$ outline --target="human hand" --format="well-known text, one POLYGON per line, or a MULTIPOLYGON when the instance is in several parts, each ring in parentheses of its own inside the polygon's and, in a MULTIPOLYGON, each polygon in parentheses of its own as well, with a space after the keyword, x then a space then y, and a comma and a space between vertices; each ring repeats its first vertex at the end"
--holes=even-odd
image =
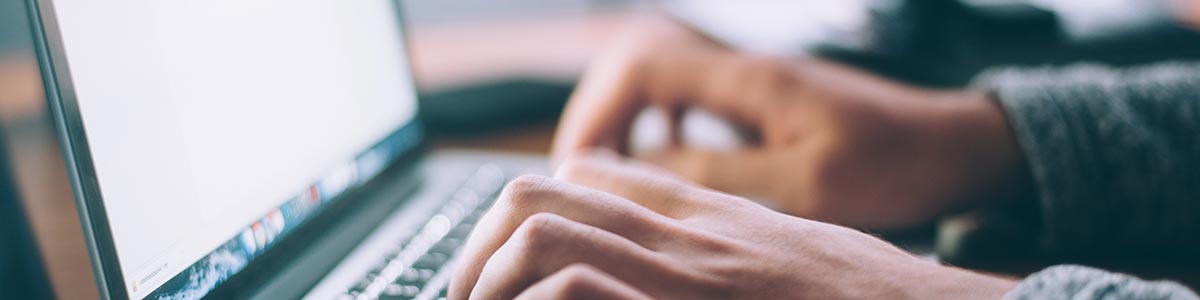
POLYGON ((448 299, 457 300, 518 299, 523 300, 588 299, 996 299, 1015 286, 1015 282, 940 265, 917 258, 881 240, 852 229, 781 214, 746 200, 686 183, 661 170, 603 155, 566 160, 554 178, 522 177, 509 184, 491 210, 483 216, 458 257, 448 299))
POLYGON ((552 154, 556 160, 597 146, 629 154, 626 144, 633 119, 644 107, 656 106, 667 112, 671 124, 676 125, 681 111, 690 106, 700 106, 726 118, 750 136, 751 145, 731 153, 690 149, 679 143, 677 128, 668 150, 638 156, 706 186, 759 200, 771 207, 798 216, 860 228, 895 229, 921 224, 947 212, 978 206, 986 199, 975 195, 996 196, 998 191, 1014 190, 1023 183, 1024 165, 1002 111, 982 93, 928 90, 896 83, 835 63, 814 59, 789 60, 752 56, 729 51, 669 21, 638 27, 643 30, 598 60, 570 100, 559 127, 552 154))
POLYGON ((1172 6, 1172 11, 1178 20, 1179 19, 1184 24, 1193 28, 1200 29, 1200 0, 1176 0, 1171 2, 1172 6))

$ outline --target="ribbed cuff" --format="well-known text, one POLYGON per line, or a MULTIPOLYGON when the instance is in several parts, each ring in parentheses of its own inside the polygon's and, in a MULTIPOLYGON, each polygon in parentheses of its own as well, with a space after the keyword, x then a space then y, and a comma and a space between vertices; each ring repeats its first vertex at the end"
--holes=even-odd
POLYGON ((1013 290, 1006 294, 1005 299, 1012 300, 1057 299, 1086 300, 1126 300, 1130 299, 1147 300, 1196 300, 1200 299, 1194 292, 1179 284, 1167 281, 1145 281, 1134 277, 1076 265, 1061 265, 1045 269, 1028 277, 1013 290))
POLYGON ((1040 240, 1044 249, 1051 252, 1062 251, 1066 248, 1085 246, 1074 242, 1103 240, 1089 235, 1095 233, 1093 216, 1105 214, 1099 210, 1113 207, 1104 203, 1104 198, 1092 196, 1097 178, 1088 177, 1097 173, 1097 149, 1091 148, 1097 141, 1089 140, 1094 134, 1090 131, 1097 125, 1093 113, 1108 109, 1109 102, 1105 100, 1107 88, 1112 86, 1114 76, 1112 70, 1100 66, 1085 65, 1068 68, 1001 69, 988 72, 976 79, 973 86, 991 92, 1004 110, 1028 163, 1034 181, 1043 220, 1040 240))

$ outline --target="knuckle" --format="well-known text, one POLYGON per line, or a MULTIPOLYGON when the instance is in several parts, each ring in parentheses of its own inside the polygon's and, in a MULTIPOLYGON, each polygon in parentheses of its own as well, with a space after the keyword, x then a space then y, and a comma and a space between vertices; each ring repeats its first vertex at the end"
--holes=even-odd
POLYGON ((628 35, 623 39, 617 43, 615 47, 610 49, 607 54, 608 60, 600 60, 609 64, 618 65, 625 75, 631 75, 646 69, 651 64, 655 61, 658 56, 662 54, 663 43, 651 34, 638 33, 628 35))
POLYGON ((555 174, 555 178, 569 182, 573 182, 581 176, 586 163, 581 161, 582 160, 576 157, 571 157, 560 164, 555 174))
POLYGON ((555 186, 552 179, 536 175, 522 175, 508 183, 503 190, 502 196, 497 200, 517 210, 528 207, 542 198, 554 192, 555 186))
POLYGON ((556 248, 561 239, 559 233, 563 231, 567 224, 567 220, 560 216, 549 213, 537 213, 526 219, 518 228, 514 235, 521 240, 522 253, 529 256, 536 257, 545 255, 548 251, 556 248))
POLYGON ((573 263, 563 268, 564 277, 576 281, 589 278, 592 274, 598 272, 595 268, 589 265, 582 263, 573 263))
POLYGON ((666 38, 663 33, 655 30, 629 30, 627 34, 623 35, 624 39, 619 43, 625 53, 636 56, 647 56, 656 51, 663 46, 663 40, 666 38))
POLYGON ((755 85, 768 90, 776 89, 793 85, 792 78, 786 70, 782 62, 776 58, 763 56, 748 57, 744 62, 740 70, 743 74, 742 78, 748 81, 747 84, 755 85))
POLYGON ((522 175, 510 181, 506 186, 505 190, 517 191, 538 189, 545 185, 548 180, 546 177, 537 175, 522 175))
POLYGON ((590 284, 598 271, 594 268, 588 265, 580 263, 574 263, 561 270, 561 275, 557 294, 564 299, 583 299, 590 291, 590 284))
POLYGON ((652 52, 645 50, 627 50, 621 52, 615 56, 618 77, 627 80, 632 80, 641 76, 645 71, 649 69, 654 59, 652 52))
POLYGON ((555 175, 556 178, 567 182, 577 183, 595 173, 598 169, 596 162, 592 159, 577 156, 565 160, 559 167, 555 175))
POLYGON ((724 59, 719 60, 720 76, 716 83, 709 87, 712 97, 727 101, 742 101, 746 99, 752 100, 763 98, 764 94, 769 93, 787 84, 785 74, 778 60, 764 56, 741 55, 737 56, 728 56, 724 59))

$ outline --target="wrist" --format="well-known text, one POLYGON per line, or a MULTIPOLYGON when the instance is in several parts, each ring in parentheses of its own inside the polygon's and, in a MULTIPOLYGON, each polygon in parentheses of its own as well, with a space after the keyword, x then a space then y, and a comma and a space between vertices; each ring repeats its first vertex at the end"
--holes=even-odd
POLYGON ((937 270, 931 273, 927 279, 914 286, 926 287, 916 294, 913 299, 1004 299, 1004 296, 1018 285, 1019 281, 1014 279, 978 273, 953 267, 937 266, 937 270))
POLYGON ((1172 7, 1171 12, 1175 13, 1175 17, 1185 25, 1195 28, 1200 28, 1200 1, 1196 0, 1176 0, 1171 2, 1172 7))
POLYGON ((948 101, 940 101, 940 117, 936 118, 941 144, 949 147, 946 158, 957 178, 961 178, 960 187, 956 197, 957 209, 995 206, 1006 200, 1022 197, 1031 192, 1032 184, 1025 157, 1018 144, 1015 134, 1009 125, 1007 115, 1000 105, 988 93, 980 91, 955 91, 945 95, 948 101))

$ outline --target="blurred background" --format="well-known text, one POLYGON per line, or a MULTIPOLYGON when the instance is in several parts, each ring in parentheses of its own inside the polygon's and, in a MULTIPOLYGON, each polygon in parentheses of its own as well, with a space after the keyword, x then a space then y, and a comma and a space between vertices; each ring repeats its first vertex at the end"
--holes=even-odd
MULTIPOLYGON (((856 65, 896 79, 927 86, 950 87, 966 85, 973 75, 990 66, 1062 64, 1081 61, 1126 65, 1166 59, 1194 59, 1200 55, 1200 35, 1184 19, 1200 25, 1200 9, 1185 0, 947 0, 735 1, 704 0, 682 1, 588 0, 463 0, 459 1, 403 0, 424 118, 434 132, 434 146, 471 147, 543 153, 548 149, 555 122, 575 82, 594 55, 625 28, 626 20, 648 14, 669 14, 738 50, 784 56, 818 55, 856 65)), ((0 255, 22 259, 0 259, 5 275, 21 269, 34 284, 0 279, 0 296, 12 287, 51 286, 58 297, 66 299, 95 299, 96 291, 60 151, 46 108, 23 0, 0 0, 0 148, 0 174, 13 174, 0 177, 0 210, 28 212, 28 219, 0 216, 4 232, 0 255), (17 264, 12 261, 39 262, 43 264, 17 264)))

